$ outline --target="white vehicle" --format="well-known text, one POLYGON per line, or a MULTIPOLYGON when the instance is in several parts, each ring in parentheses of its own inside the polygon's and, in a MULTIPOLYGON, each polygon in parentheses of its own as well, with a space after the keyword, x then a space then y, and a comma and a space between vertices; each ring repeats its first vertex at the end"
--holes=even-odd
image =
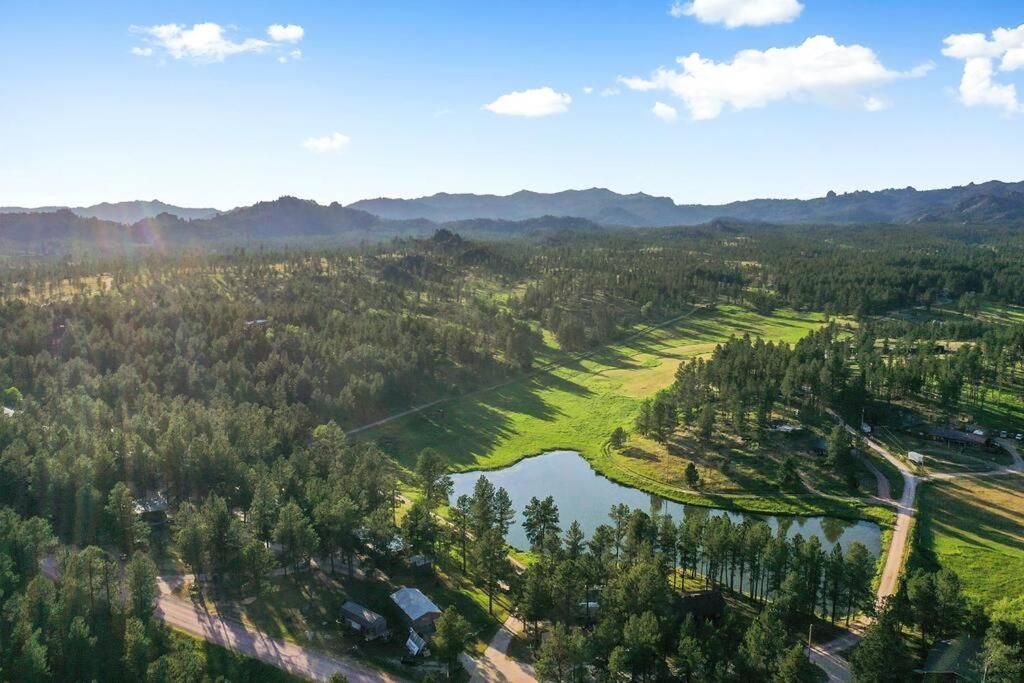
POLYGON ((1001 431, 1000 434, 1000 438, 1008 438, 1008 433, 1005 431, 1001 431))
POLYGON ((1015 439, 1018 441, 1024 441, 1024 434, 1020 433, 1017 433, 1015 439))

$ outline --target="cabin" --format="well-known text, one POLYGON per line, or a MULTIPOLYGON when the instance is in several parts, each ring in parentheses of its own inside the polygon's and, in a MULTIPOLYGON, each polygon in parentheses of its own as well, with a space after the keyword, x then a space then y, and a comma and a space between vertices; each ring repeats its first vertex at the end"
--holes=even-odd
POLYGON ((818 455, 823 455, 827 453, 828 449, 828 443, 826 439, 822 437, 814 438, 810 445, 813 452, 818 455))
POLYGON ((134 508, 135 513, 144 521, 150 524, 162 524, 168 521, 169 504, 165 496, 159 492, 155 494, 135 501, 134 508))
POLYGON ((406 624, 423 637, 430 637, 434 632, 434 623, 441 613, 441 609, 417 588, 403 587, 391 595, 391 599, 399 609, 406 624))
POLYGON ((340 611, 342 620, 354 631, 360 634, 366 642, 387 636, 389 632, 386 619, 381 615, 353 601, 346 601, 341 607, 340 611))
POLYGON ((990 445, 990 441, 987 435, 973 432, 966 432, 946 427, 929 427, 927 431, 928 436, 934 440, 943 441, 947 443, 981 448, 985 448, 990 445))

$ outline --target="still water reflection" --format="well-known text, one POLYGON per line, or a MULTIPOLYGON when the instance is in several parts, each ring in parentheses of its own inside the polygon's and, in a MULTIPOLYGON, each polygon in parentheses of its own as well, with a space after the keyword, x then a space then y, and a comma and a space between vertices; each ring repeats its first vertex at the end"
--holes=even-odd
POLYGON ((506 488, 512 500, 518 516, 508 536, 509 544, 521 549, 527 549, 529 545, 522 527, 522 511, 532 497, 543 498, 553 496, 559 510, 563 531, 574 520, 578 521, 589 538, 598 525, 609 522, 608 512, 612 506, 621 503, 655 514, 669 514, 678 521, 686 515, 728 516, 736 524, 749 517, 765 520, 774 533, 781 528, 788 538, 800 533, 806 538, 816 535, 827 550, 838 541, 844 550, 855 541, 861 542, 876 557, 880 554, 881 534, 878 525, 863 521, 854 522, 830 517, 815 517, 756 515, 682 504, 614 482, 596 473, 582 456, 573 451, 555 451, 525 459, 507 468, 484 472, 474 471, 452 475, 454 486, 452 503, 462 494, 471 495, 476 481, 483 474, 497 487, 506 488))

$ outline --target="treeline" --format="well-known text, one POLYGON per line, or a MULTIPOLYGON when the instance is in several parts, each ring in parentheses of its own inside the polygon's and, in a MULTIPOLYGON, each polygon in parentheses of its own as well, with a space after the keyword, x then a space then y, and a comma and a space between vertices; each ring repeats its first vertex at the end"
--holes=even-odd
POLYGON ((263 590, 268 579, 280 568, 287 572, 318 557, 329 562, 333 571, 336 558, 352 563, 357 550, 368 544, 385 547, 395 536, 396 482, 385 457, 371 444, 350 445, 341 429, 332 423, 314 429, 310 445, 294 452, 288 461, 276 461, 271 468, 260 464, 250 471, 244 500, 225 498, 213 492, 199 503, 183 502, 176 511, 173 526, 173 541, 179 557, 193 573, 203 576, 216 586, 230 585, 232 590, 263 590), (271 543, 280 548, 279 555, 270 550, 271 543))
POLYGON ((576 681, 590 666, 614 678, 626 676, 634 680, 664 680, 670 677, 688 681, 763 680, 786 681, 815 680, 816 673, 794 641, 816 615, 833 621, 871 606, 874 559, 862 544, 855 543, 844 553, 838 544, 826 553, 815 537, 773 535, 765 522, 748 520, 736 525, 728 518, 691 510, 678 525, 668 515, 652 515, 620 505, 611 509, 610 523, 599 526, 589 540, 575 521, 563 533, 554 501, 533 499, 523 514, 523 524, 538 560, 514 581, 514 605, 537 649, 538 678, 545 681, 576 681), (702 588, 746 594, 759 615, 748 625, 728 610, 716 611, 714 595, 702 592, 702 588), (541 640, 539 623, 551 622, 551 633, 541 640))
POLYGON ((635 680, 663 680, 672 672, 686 680, 740 680, 743 675, 776 681, 817 680, 795 639, 816 616, 834 621, 873 606, 874 559, 861 543, 852 543, 845 553, 838 544, 826 552, 816 537, 773 535, 766 522, 747 520, 737 525, 728 518, 692 509, 678 524, 668 515, 654 515, 619 504, 610 511, 610 523, 599 526, 589 540, 575 520, 564 531, 554 499, 533 499, 522 512, 522 523, 537 561, 517 574, 508 560, 505 538, 517 515, 506 492, 481 475, 471 495, 460 496, 450 508, 450 524, 432 521, 431 508, 443 501, 451 487, 450 479, 429 463, 435 454, 427 451, 417 463, 426 496, 409 510, 401 529, 409 552, 428 552, 453 559, 457 568, 473 577, 492 600, 504 582, 511 586, 513 609, 527 627, 527 635, 537 648, 537 674, 542 681, 578 681, 591 666, 613 677, 628 676, 635 680), (728 612, 687 614, 686 584, 703 597, 707 589, 744 594, 760 614, 749 627, 728 612), (541 622, 553 624, 545 638, 540 638, 541 622))
POLYGON ((697 358, 678 367, 673 386, 644 403, 635 426, 642 433, 664 439, 682 423, 709 437, 716 423, 726 419, 737 433, 764 433, 777 410, 788 405, 830 407, 858 413, 873 400, 886 403, 901 399, 926 400, 952 415, 964 404, 983 405, 991 386, 1015 379, 1024 361, 1024 326, 989 325, 978 342, 951 348, 904 337, 894 341, 876 338, 871 323, 853 330, 842 330, 834 324, 808 335, 792 346, 739 336, 717 346, 710 358, 697 358))

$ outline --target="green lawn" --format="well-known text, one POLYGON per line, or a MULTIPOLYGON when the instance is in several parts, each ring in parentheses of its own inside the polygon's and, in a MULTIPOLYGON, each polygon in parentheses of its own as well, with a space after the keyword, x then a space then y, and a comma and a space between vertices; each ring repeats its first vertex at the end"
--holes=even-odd
POLYGON ((614 427, 630 427, 641 399, 672 383, 674 370, 682 361, 712 351, 715 344, 744 333, 793 342, 821 326, 821 315, 784 312, 764 316, 736 307, 724 306, 712 311, 699 311, 690 317, 622 344, 609 346, 587 358, 577 361, 551 347, 543 359, 567 361, 566 366, 484 393, 469 396, 389 424, 365 434, 369 438, 376 438, 404 465, 409 466, 420 449, 432 445, 446 454, 454 471, 502 468, 524 457, 556 448, 571 448, 581 451, 585 457, 596 458, 614 427))
MULTIPOLYGON (((630 429, 642 399, 671 384, 675 370, 681 362, 712 352, 716 344, 744 334, 793 343, 824 324, 821 314, 781 310, 766 316, 737 306, 720 306, 712 310, 699 309, 689 317, 626 342, 606 347, 583 359, 574 359, 551 344, 539 360, 566 362, 560 367, 503 387, 458 399, 361 434, 359 438, 375 438, 403 467, 410 467, 420 449, 431 446, 445 454, 453 471, 502 468, 528 456, 556 449, 577 450, 600 472, 613 479, 681 501, 761 512, 804 514, 824 513, 887 520, 887 514, 858 505, 849 506, 813 496, 781 494, 773 489, 774 462, 744 455, 747 449, 741 444, 735 447, 737 467, 732 471, 733 484, 715 486, 710 468, 705 472, 710 488, 699 493, 683 490, 679 484, 688 456, 685 445, 669 459, 661 456, 665 448, 646 439, 633 439, 625 453, 614 453, 605 447, 609 434, 618 426, 630 429)), ((689 454, 696 460, 701 455, 695 451, 689 454)))
POLYGON ((920 494, 919 548, 926 558, 937 561, 939 565, 954 570, 960 577, 968 595, 986 605, 1003 597, 1015 597, 1024 593, 1024 477, 1011 475, 985 478, 965 478, 926 484, 920 494))

